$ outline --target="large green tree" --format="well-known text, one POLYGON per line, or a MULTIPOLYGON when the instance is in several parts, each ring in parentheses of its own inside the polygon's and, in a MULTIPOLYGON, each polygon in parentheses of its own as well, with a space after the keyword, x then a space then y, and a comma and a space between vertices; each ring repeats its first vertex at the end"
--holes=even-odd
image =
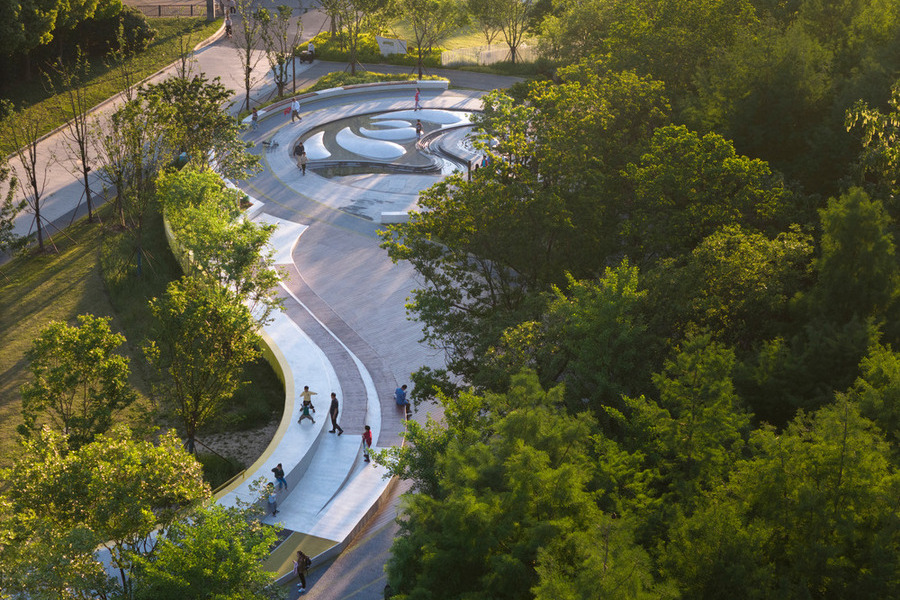
POLYGON ((189 519, 179 521, 167 530, 152 555, 136 555, 135 599, 140 600, 156 600, 165 598, 189 600, 201 600, 213 597, 234 600, 278 599, 286 596, 287 590, 274 584, 274 573, 264 572, 262 564, 269 554, 272 546, 278 542, 277 528, 261 523, 251 509, 226 507, 210 503, 191 513, 189 519))
POLYGON ((33 432, 48 423, 65 435, 70 447, 75 449, 92 441, 97 434, 103 433, 111 427, 114 415, 130 405, 137 397, 129 382, 129 359, 115 352, 125 341, 124 336, 112 332, 109 325, 110 318, 79 314, 77 327, 60 322, 50 322, 34 341, 27 354, 31 378, 22 388, 22 410, 25 432, 33 432))
POLYGON ((210 170, 199 172, 189 168, 162 174, 157 181, 157 195, 180 245, 190 257, 184 266, 188 272, 231 291, 246 303, 257 323, 262 326, 269 322, 272 311, 280 308, 280 303, 273 292, 280 278, 279 272, 273 267, 274 259, 269 241, 276 226, 269 224, 258 224, 242 217, 239 202, 243 194, 236 189, 227 189, 218 175, 210 170))
POLYGON ((12 468, 2 473, 8 485, 0 501, 1 530, 8 532, 7 543, 0 545, 0 558, 3 562, 5 593, 23 593, 36 598, 131 598, 134 556, 153 553, 157 534, 165 531, 182 516, 182 512, 209 496, 209 487, 203 482, 201 466, 183 448, 177 436, 171 433, 164 434, 157 443, 135 439, 127 428, 118 426, 76 451, 70 451, 65 436, 46 430, 23 440, 22 451, 12 468), (109 579, 97 548, 106 553, 117 577, 109 579))
POLYGON ((198 276, 186 276, 169 284, 165 296, 153 299, 150 305, 155 320, 153 337, 144 348, 147 357, 163 376, 158 391, 164 404, 170 406, 185 435, 187 448, 193 453, 198 431, 219 413, 225 403, 243 383, 240 378, 245 364, 259 357, 256 322, 248 309, 234 292, 198 276))
POLYGON ((407 497, 406 513, 387 568, 392 588, 408 598, 532 598, 536 587, 540 597, 551 597, 558 589, 582 589, 590 578, 601 581, 602 589, 622 589, 617 597, 624 598, 629 590, 639 597, 661 597, 652 593, 656 585, 646 556, 633 542, 626 528, 620 528, 602 513, 591 490, 591 419, 585 415, 567 416, 557 408, 562 399, 561 387, 544 393, 533 374, 515 376, 507 393, 480 398, 469 394, 459 409, 470 416, 460 421, 457 414, 448 449, 437 458, 436 496, 422 493, 407 497), (590 555, 580 566, 587 571, 578 577, 569 567, 572 556, 590 555), (587 540, 597 537, 598 524, 603 545, 599 554, 584 547, 587 540), (573 580, 561 576, 553 566, 559 565, 573 580))
POLYGON ((237 179, 259 172, 258 158, 246 151, 251 145, 240 137, 240 124, 222 108, 231 97, 231 93, 218 78, 209 81, 203 73, 189 77, 170 77, 160 82, 142 87, 138 94, 146 101, 146 108, 162 130, 172 154, 186 153, 195 169, 200 170, 215 168, 223 176, 237 179))
POLYGON ((476 123, 487 139, 482 148, 491 156, 489 166, 478 170, 469 182, 458 176, 448 178, 420 195, 422 211, 412 215, 408 223, 389 227, 382 239, 393 261, 409 260, 426 284, 414 292, 411 308, 423 323, 427 340, 448 351, 450 369, 480 386, 477 376, 485 351, 497 344, 504 329, 540 315, 551 285, 564 283, 566 270, 578 279, 594 276, 620 248, 614 236, 622 214, 623 180, 620 172, 629 159, 637 157, 656 124, 663 122, 667 107, 660 84, 629 73, 610 73, 601 65, 588 62, 561 71, 562 84, 535 84, 524 103, 498 91, 485 97, 485 112, 476 123))
POLYGON ((623 224, 623 233, 627 241, 628 252, 643 263, 666 257, 675 257, 688 253, 704 238, 723 225, 742 225, 758 231, 778 232, 792 215, 793 195, 786 189, 780 177, 772 173, 765 162, 738 155, 729 141, 714 133, 701 136, 682 126, 666 126, 655 131, 648 150, 637 162, 626 167, 628 180, 634 194, 627 207, 628 217, 623 224))
POLYGON ((897 523, 896 502, 900 488, 900 479, 889 459, 888 446, 871 422, 861 417, 855 405, 840 397, 838 402, 811 415, 801 415, 782 432, 764 427, 751 437, 753 457, 739 463, 729 483, 711 492, 703 509, 674 527, 666 547, 665 560, 685 595, 694 598, 783 598, 814 597, 823 599, 893 597, 900 591, 900 528, 897 523))

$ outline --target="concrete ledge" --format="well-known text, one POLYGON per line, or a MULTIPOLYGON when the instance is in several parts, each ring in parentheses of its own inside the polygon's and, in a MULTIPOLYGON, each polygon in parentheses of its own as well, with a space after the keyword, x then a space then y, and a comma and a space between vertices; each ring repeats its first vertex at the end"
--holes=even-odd
POLYGON ((395 224, 404 223, 408 222, 409 218, 408 212, 388 211, 390 212, 382 212, 381 215, 380 222, 383 224, 395 224))

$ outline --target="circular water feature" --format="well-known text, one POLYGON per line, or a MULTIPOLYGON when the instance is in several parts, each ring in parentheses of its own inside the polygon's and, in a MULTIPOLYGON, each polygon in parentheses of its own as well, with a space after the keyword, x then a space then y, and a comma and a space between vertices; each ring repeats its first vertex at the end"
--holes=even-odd
POLYGON ((467 167, 471 150, 464 149, 458 140, 463 139, 472 129, 470 118, 471 112, 439 109, 424 109, 418 111, 404 110, 353 116, 329 122, 310 130, 301 140, 310 159, 309 168, 318 174, 329 178, 348 175, 412 173, 427 174, 447 174, 467 167), (421 122, 423 132, 420 140, 416 134, 416 122, 421 122), (448 150, 448 146, 458 147, 458 151, 448 150), (447 145, 441 141, 446 136, 448 140, 447 145))

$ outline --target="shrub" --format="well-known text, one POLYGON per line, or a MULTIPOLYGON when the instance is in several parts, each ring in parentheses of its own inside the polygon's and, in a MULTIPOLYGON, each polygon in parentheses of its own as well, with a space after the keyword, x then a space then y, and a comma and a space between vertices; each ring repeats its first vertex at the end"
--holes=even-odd
POLYGON ((144 51, 158 34, 157 30, 151 27, 146 17, 139 11, 131 7, 125 6, 118 13, 98 18, 87 19, 78 26, 79 38, 86 41, 85 51, 92 55, 103 55, 115 48, 117 33, 121 24, 125 40, 125 53, 132 54, 144 51))

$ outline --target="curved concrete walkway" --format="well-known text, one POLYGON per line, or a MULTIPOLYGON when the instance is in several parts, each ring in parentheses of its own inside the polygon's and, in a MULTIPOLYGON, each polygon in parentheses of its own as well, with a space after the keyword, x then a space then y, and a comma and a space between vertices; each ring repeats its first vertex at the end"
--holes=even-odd
MULTIPOLYGON (((360 434, 367 423, 372 429, 375 448, 402 444, 404 413, 394 405, 393 390, 420 366, 442 367, 442 356, 419 343, 420 327, 406 318, 404 304, 416 283, 409 265, 393 265, 378 243, 376 219, 359 215, 352 207, 365 201, 374 206, 406 211, 414 207, 419 190, 437 181, 437 177, 385 175, 378 184, 359 185, 357 178, 325 178, 310 169, 302 176, 289 154, 295 142, 323 122, 355 115, 409 109, 409 89, 394 86, 389 93, 374 87, 355 91, 352 95, 332 94, 306 102, 302 123, 292 124, 278 106, 261 116, 258 131, 247 133, 250 141, 277 140, 278 146, 268 151, 258 143, 265 171, 251 180, 237 183, 253 197, 252 220, 277 225, 272 243, 283 279, 279 293, 286 309, 264 331, 283 366, 287 399, 284 416, 270 447, 242 478, 223 493, 219 500, 226 504, 254 499, 253 481, 273 481, 271 470, 278 462, 283 465, 290 488, 278 493, 278 514, 264 519, 283 528, 288 536, 266 565, 288 579, 293 552, 299 547, 319 562, 338 554, 376 509, 391 484, 381 468, 362 462, 360 434), (299 424, 300 392, 306 384, 315 392, 316 421, 299 424), (327 432, 331 427, 327 413, 330 393, 335 391, 341 403, 340 423, 346 432, 341 436, 327 432)), ((433 89, 426 100, 434 108, 479 109, 479 93, 433 89)))

